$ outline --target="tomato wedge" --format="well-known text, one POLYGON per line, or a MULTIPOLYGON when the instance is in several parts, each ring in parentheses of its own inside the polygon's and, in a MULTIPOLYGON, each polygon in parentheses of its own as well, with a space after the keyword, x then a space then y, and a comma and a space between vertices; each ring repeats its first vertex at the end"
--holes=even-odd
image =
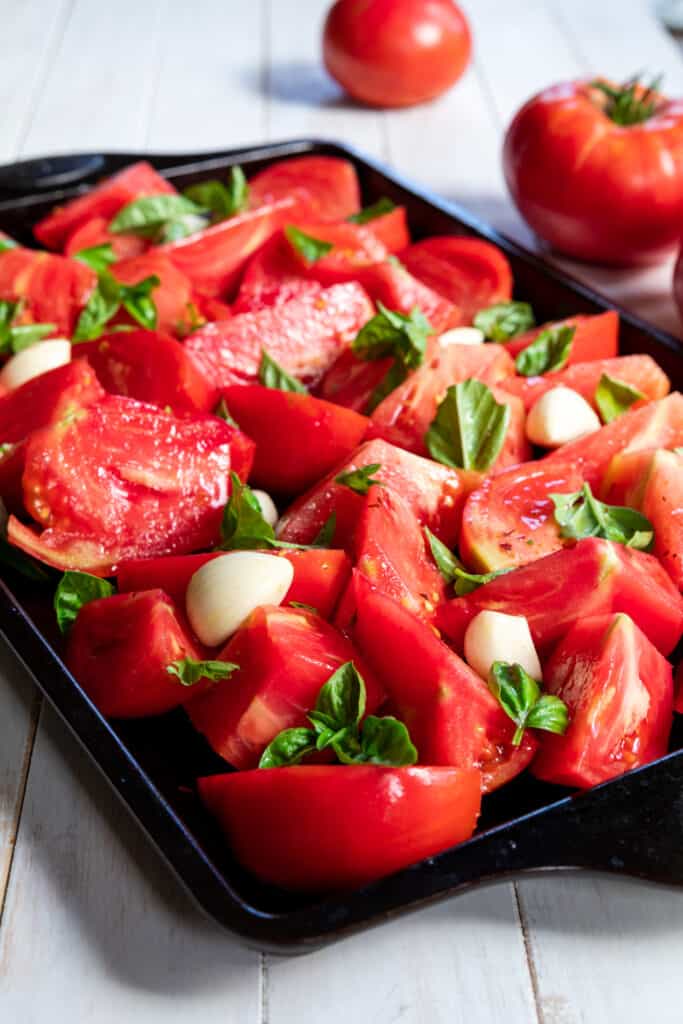
POLYGON ((409 246, 411 242, 409 227, 407 221, 407 212, 405 206, 396 206, 395 208, 365 223, 372 232, 385 246, 388 252, 395 253, 409 246))
POLYGON ((619 315, 615 310, 608 310, 603 313, 592 315, 578 315, 561 320, 549 322, 532 329, 505 343, 506 350, 513 358, 526 348, 545 330, 573 326, 575 330, 567 365, 589 361, 615 358, 618 354, 619 315))
POLYGON ((239 668, 229 679, 216 683, 209 691, 190 702, 187 709, 194 726, 204 735, 212 748, 238 769, 255 768, 265 747, 284 729, 306 724, 305 712, 314 707, 320 689, 331 675, 344 663, 352 660, 366 683, 368 713, 372 713, 384 698, 383 690, 373 674, 347 640, 319 616, 303 610, 265 605, 256 609, 219 655, 219 659, 238 664, 239 668))
POLYGON ((30 435, 27 447, 24 477, 24 495, 26 509, 44 529, 40 535, 12 518, 9 525, 9 540, 50 565, 107 575, 121 559, 187 552, 216 542, 223 509, 229 494, 229 470, 233 470, 245 478, 250 467, 254 444, 218 417, 196 415, 178 419, 152 406, 126 398, 107 395, 104 399, 30 435))
POLYGON ((511 745, 515 727, 483 680, 437 637, 431 628, 384 594, 373 591, 367 584, 357 592, 356 620, 353 631, 354 640, 385 686, 391 706, 406 725, 417 749, 420 763, 481 770, 483 792, 489 792, 510 780, 528 765, 536 749, 536 740, 527 732, 518 748, 511 745))
MULTIPOLYGON (((125 284, 133 285, 150 276, 157 276, 161 283, 152 290, 151 297, 157 309, 157 329, 163 332, 183 336, 193 327, 194 318, 192 305, 193 295, 190 281, 174 264, 170 259, 158 250, 152 250, 140 256, 118 262, 112 266, 111 270, 116 279, 125 284)), ((120 318, 127 322, 132 322, 131 318, 122 313, 120 318)))
POLYGON ((302 295, 319 293, 318 283, 301 277, 297 271, 297 266, 291 248, 282 231, 279 231, 256 252, 247 262, 233 306, 234 313, 254 312, 267 307, 280 305, 292 298, 298 298, 302 295))
POLYGON ((200 797, 219 823, 239 861, 261 880, 288 889, 311 891, 354 888, 394 872, 426 857, 431 857, 473 835, 481 803, 478 772, 444 768, 410 767, 391 768, 368 765, 344 766, 295 766, 208 777, 198 781, 200 797), (277 835, 277 843, 264 842, 264 834, 277 835))
POLYGON ((415 243, 399 254, 400 260, 411 273, 460 308, 464 323, 471 323, 476 312, 490 305, 510 299, 512 292, 512 273, 507 259, 500 249, 490 243, 478 239, 459 236, 439 236, 425 239, 415 243))
POLYGON ((55 325, 54 335, 71 337, 77 318, 93 290, 97 279, 95 273, 86 265, 59 255, 31 250, 13 249, 0 254, 0 299, 15 302, 21 299, 23 306, 20 319, 21 323, 51 323, 55 325))
POLYGON ((487 609, 526 617, 536 647, 543 656, 578 622, 592 616, 620 612, 630 615, 653 644, 666 656, 675 648, 683 632, 683 600, 655 556, 598 538, 586 538, 575 545, 547 555, 495 579, 464 596, 453 599, 439 608, 435 622, 457 649, 462 652, 465 632, 469 623, 481 610, 487 609))
POLYGON ((574 787, 594 786, 666 754, 672 719, 673 682, 671 666, 628 616, 620 614, 589 619, 576 625, 559 645, 544 672, 544 688, 566 701, 571 723, 564 736, 543 734, 540 750, 532 765, 533 774, 544 780, 574 787))
POLYGON ((351 348, 346 348, 328 369, 317 387, 317 393, 321 398, 360 413, 366 412, 372 394, 393 364, 392 357, 368 361, 359 360, 351 348))
POLYGON ((243 430, 256 444, 254 463, 250 479, 257 486, 280 493, 297 495, 308 488, 352 453, 365 436, 368 425, 368 419, 351 410, 306 395, 253 385, 228 387, 223 394, 231 414, 243 430))
POLYGON ((202 659, 202 653, 168 596, 157 589, 131 594, 120 594, 90 602, 82 607, 69 634, 66 657, 67 667, 103 715, 119 718, 135 718, 161 714, 187 702, 210 682, 202 679, 195 687, 184 687, 178 678, 165 670, 174 662, 185 658, 202 659))
POLYGON ((291 240, 287 230, 285 236, 299 275, 311 278, 327 286, 357 279, 364 268, 384 260, 389 251, 368 227, 343 221, 339 223, 304 223, 297 221, 295 225, 288 225, 288 229, 293 228, 307 236, 331 246, 331 250, 313 261, 309 260, 291 240))
POLYGON ((67 237, 64 247, 64 253, 68 256, 74 256, 83 250, 102 245, 110 245, 117 260, 122 260, 135 257, 143 253, 147 249, 148 245, 144 238, 130 234, 111 233, 108 229, 110 218, 100 217, 93 217, 82 224, 67 237))
POLYGON ((139 197, 176 192, 175 188, 146 161, 141 161, 125 168, 82 195, 55 209, 35 226, 34 233, 37 239, 48 248, 59 249, 74 231, 93 217, 102 217, 111 220, 122 207, 139 197))
POLYGON ((0 397, 0 443, 16 443, 24 439, 30 432, 62 418, 74 409, 87 406, 103 397, 105 393, 88 363, 82 359, 76 359, 69 363, 31 379, 19 387, 0 397))
POLYGON ((256 206, 272 203, 282 199, 296 199, 296 212, 292 216, 302 216, 321 221, 337 221, 345 219, 360 209, 360 190, 355 168, 350 162, 336 157, 305 156, 277 162, 252 177, 249 182, 251 203, 256 206))
POLYGON ((359 271, 359 279, 375 302, 381 302, 386 308, 408 315, 413 309, 418 308, 428 320, 435 332, 439 333, 462 324, 463 320, 460 308, 414 276, 403 266, 393 261, 384 261, 359 271))

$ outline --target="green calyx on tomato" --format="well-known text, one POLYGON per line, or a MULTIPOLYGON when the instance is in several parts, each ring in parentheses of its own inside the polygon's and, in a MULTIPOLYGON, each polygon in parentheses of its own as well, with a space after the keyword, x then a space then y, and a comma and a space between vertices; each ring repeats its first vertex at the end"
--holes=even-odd
POLYGON ((63 575, 55 592, 53 604, 56 615, 58 627, 63 634, 67 633, 75 621, 81 608, 86 604, 94 600, 111 596, 117 592, 113 584, 106 580, 88 573, 77 571, 66 571, 63 575))
POLYGON ((367 495, 369 489, 372 485, 385 486, 381 480, 373 478, 373 474, 382 468, 380 463, 372 463, 341 474, 335 477, 335 482, 348 487, 356 493, 360 495, 367 495))
POLYGON ((294 249, 299 253, 307 264, 313 264, 329 253, 333 248, 333 244, 329 242, 316 238, 305 233, 293 225, 287 225, 284 229, 285 236, 294 249))
POLYGON ((363 326, 354 340, 351 347, 356 356, 362 360, 369 361, 392 357, 395 362, 372 394, 366 412, 371 413, 386 396, 404 381, 410 371, 419 367, 424 360, 428 337, 433 333, 433 328, 422 312, 416 307, 407 315, 387 309, 382 303, 377 302, 378 313, 363 326))
POLYGON ((176 240, 187 236, 195 232, 205 225, 205 209, 185 196, 165 193, 160 195, 143 196, 129 203, 120 210, 109 224, 109 232, 116 234, 133 234, 149 240, 157 244, 176 240))
POLYGON ((526 728, 534 728, 562 735, 566 732, 569 722, 567 706, 560 698, 550 694, 542 694, 539 685, 519 664, 496 661, 491 668, 488 682, 489 688, 505 712, 517 726, 512 741, 513 746, 520 745, 526 728))
POLYGON ((515 361, 515 367, 518 374, 528 377, 541 375, 547 373, 561 370, 566 364, 571 353, 573 338, 576 330, 575 326, 561 326, 554 328, 549 328, 541 332, 534 341, 519 353, 515 361))
POLYGON ((262 513, 260 504, 249 486, 241 481, 233 470, 230 475, 231 479, 231 494, 223 513, 221 528, 220 543, 215 550, 252 550, 262 548, 290 549, 305 550, 312 548, 329 547, 336 527, 336 518, 334 514, 328 519, 311 545, 296 544, 276 539, 274 529, 265 519, 262 513))
POLYGON ((482 331, 488 341, 503 343, 517 337, 535 326, 535 318, 531 304, 524 302, 510 301, 495 304, 477 312, 473 320, 473 326, 482 331))
POLYGON ((549 494, 555 507, 554 517, 560 529, 560 536, 577 540, 592 536, 599 537, 639 550, 650 551, 654 540, 654 529, 651 522, 641 513, 631 508, 608 505, 595 498, 589 484, 585 483, 580 491, 569 494, 549 494))
POLYGON ((512 571, 513 567, 508 567, 485 574, 476 574, 468 572, 453 552, 441 541, 436 537, 428 527, 424 527, 424 534, 430 546, 431 552, 438 569, 448 584, 453 583, 456 596, 463 596, 469 593, 499 576, 512 571))
MULTIPOLYGON (((157 325, 157 309, 151 296, 152 290, 160 285, 160 279, 155 275, 151 275, 132 285, 126 285, 119 282, 106 268, 98 274, 98 284, 91 294, 85 307, 80 314, 72 340, 75 343, 93 340, 101 336, 106 326, 119 311, 123 307, 133 319, 144 328, 154 330, 157 325)), ((119 329, 128 329, 123 325, 119 329)))
POLYGON ((625 382, 603 373, 601 377, 595 392, 595 401, 604 423, 609 423, 625 412, 636 402, 646 397, 640 390, 625 382))
POLYGON ((656 113, 660 100, 658 94, 663 75, 656 76, 648 86, 641 86, 640 81, 641 75, 637 74, 622 84, 615 86, 601 79, 594 80, 590 84, 591 88, 601 93, 602 106, 607 117, 620 126, 630 126, 645 122, 656 113))
POLYGON ((226 184, 219 180, 212 179, 189 186, 183 190, 184 196, 193 202, 199 207, 211 214, 212 222, 216 223, 229 218, 247 209, 249 202, 249 189, 247 180, 241 167, 237 165, 231 168, 226 184))
POLYGON ((0 304, 0 354, 15 354, 36 343, 55 331, 56 325, 52 323, 25 324, 19 325, 14 322, 21 313, 22 305, 21 301, 13 302, 2 300, 0 304))
POLYGON ((511 417, 510 406, 498 402, 486 384, 472 378, 449 387, 425 436, 425 444, 432 458, 450 467, 479 471, 489 470, 494 464, 504 443, 511 417))
POLYGON ((298 764, 307 755, 330 748, 342 764, 371 764, 397 766, 414 764, 417 760, 417 751, 411 741, 405 725, 392 716, 379 717, 369 716, 361 723, 366 708, 366 690, 363 678, 350 660, 339 667, 321 688, 314 709, 306 715, 311 727, 298 727, 284 730, 265 748, 259 763, 259 768, 272 768, 298 764))
POLYGON ((307 394, 307 388, 287 372, 270 356, 266 350, 262 349, 261 361, 259 366, 258 375, 259 383, 268 388, 294 393, 307 394))
POLYGON ((198 660, 187 657, 173 662, 166 667, 166 672, 176 677, 181 685, 185 687, 192 687, 202 680, 207 679, 213 681, 218 681, 227 678, 240 668, 238 664, 217 660, 198 660))

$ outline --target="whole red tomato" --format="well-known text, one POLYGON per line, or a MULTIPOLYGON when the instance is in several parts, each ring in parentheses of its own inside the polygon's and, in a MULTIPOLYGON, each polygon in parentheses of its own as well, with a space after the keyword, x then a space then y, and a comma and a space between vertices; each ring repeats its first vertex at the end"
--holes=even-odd
POLYGON ((395 107, 414 105, 436 97, 448 88, 461 76, 469 61, 471 50, 471 35, 465 16, 453 0, 338 0, 330 10, 324 27, 323 44, 324 61, 329 73, 356 99, 374 106, 395 107))
POLYGON ((670 100, 655 90, 645 88, 633 81, 619 87, 602 79, 553 85, 526 102, 509 126, 504 145, 504 168, 507 184, 519 211, 538 235, 559 250, 579 259, 621 266, 643 265, 660 261, 678 246, 683 225, 683 100, 670 100))

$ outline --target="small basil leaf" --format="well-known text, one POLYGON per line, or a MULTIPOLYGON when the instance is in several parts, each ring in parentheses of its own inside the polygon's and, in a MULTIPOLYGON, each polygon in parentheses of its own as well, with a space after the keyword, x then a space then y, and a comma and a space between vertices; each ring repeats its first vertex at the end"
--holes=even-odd
POLYGON ((74 255, 75 259, 89 266, 98 274, 105 270, 116 261, 116 256, 110 243, 106 243, 82 249, 74 255))
POLYGON ((473 325, 483 332, 487 340, 504 343, 522 334, 535 326, 535 318, 531 305, 525 302, 510 301, 496 304, 481 310, 474 316, 473 325))
POLYGON ((539 698, 528 714, 526 722, 527 727, 540 729, 562 735, 566 732, 569 722, 568 710, 566 704, 559 698, 553 695, 545 694, 539 698))
POLYGON ((184 195, 199 207, 210 212, 214 222, 222 221, 244 211, 248 207, 249 197, 249 190, 247 180, 241 167, 237 165, 230 169, 227 185, 216 179, 206 181, 190 186, 184 190, 184 195))
POLYGON ((515 366, 518 374, 528 377, 542 375, 549 372, 559 371, 565 366, 571 353, 572 343, 576 328, 572 326, 562 326, 555 328, 550 328, 542 331, 534 341, 519 353, 515 361, 515 366))
POLYGON ((448 466, 480 471, 485 471, 493 466, 503 446, 509 425, 511 413, 508 405, 498 402, 486 384, 473 378, 449 387, 425 436, 425 443, 432 458, 448 466))
POLYGON ((590 484, 586 483, 579 492, 564 494, 557 493, 548 495, 554 504, 554 518, 560 528, 560 536, 571 539, 581 539, 592 536, 599 537, 641 550, 649 550, 652 546, 654 538, 654 528, 648 519, 638 511, 627 507, 611 506, 596 499, 593 495, 590 484))
POLYGON ((19 325, 15 326, 10 329, 10 338, 11 350, 15 354, 35 344, 54 332, 56 329, 56 324, 50 323, 43 323, 41 324, 33 324, 19 325))
POLYGON ((113 233, 128 233, 138 235, 152 240, 163 239, 169 241, 186 235, 197 229, 197 225, 184 219, 190 216, 197 217, 205 211, 185 196, 167 193, 141 197, 129 203, 118 212, 109 225, 109 231, 113 233))
POLYGON ((380 717, 368 716, 363 722, 361 732, 361 747, 360 760, 366 763, 393 766, 413 765, 417 762, 418 754, 404 723, 391 716, 380 717))
POLYGON ((315 263, 329 253, 333 248, 333 244, 313 237, 301 231, 293 225, 287 225, 284 230, 285 235, 292 246, 304 259, 306 263, 311 264, 315 263))
POLYGON ((247 484, 243 484, 235 472, 231 472, 231 493, 223 514, 221 529, 221 541, 219 546, 220 550, 250 549, 274 546, 275 535, 272 527, 264 518, 258 501, 247 484))
POLYGON ((396 205, 388 197, 383 197, 374 203, 347 217, 347 222, 363 225, 396 209, 396 205))
POLYGON ((230 413, 225 398, 222 396, 214 410, 214 415, 222 419, 235 429, 239 429, 239 426, 230 413))
POLYGON ((183 686, 192 687, 203 679, 217 681, 227 678, 240 668, 237 664, 218 660, 198 660, 188 657, 173 662, 166 666, 166 672, 176 677, 183 686))
POLYGON ((351 661, 342 665, 328 680, 321 689, 316 702, 315 711, 318 715, 325 716, 325 723, 338 730, 357 725, 365 712, 366 696, 364 681, 351 661))
POLYGON ((119 283, 107 270, 99 274, 97 285, 91 294, 86 305, 80 315, 72 339, 75 343, 97 339, 103 332, 105 326, 117 313, 121 304, 121 291, 119 283))
POLYGON ((321 548, 330 548, 334 540, 336 529, 336 512, 333 512, 327 519, 314 539, 311 546, 321 548))
POLYGON ((69 630, 75 621, 81 608, 86 604, 94 600, 111 596, 115 593, 115 587, 108 581, 87 573, 76 571, 68 571, 63 574, 55 592, 53 605, 56 615, 58 627, 63 634, 69 630))
POLYGON ((311 605, 303 602, 295 601, 289 601, 288 603, 290 607, 312 613, 313 614, 318 615, 320 614, 318 609, 311 605))
POLYGON ((539 684, 519 665, 499 661, 492 664, 488 682, 490 690, 498 700, 505 713, 510 717, 517 727, 512 740, 513 745, 520 745, 526 727, 532 727, 563 734, 568 726, 568 715, 566 707, 560 699, 551 695, 541 696, 539 684))
POLYGON ((153 289, 160 285, 160 279, 155 275, 151 275, 133 285, 120 284, 120 300, 123 306, 132 318, 143 327, 149 330, 154 330, 157 325, 157 311, 155 303, 150 296, 153 289))
POLYGON ((308 754, 313 753, 316 749, 316 735, 313 730, 303 727, 297 727, 283 730, 264 750, 259 763, 259 769, 283 767, 298 764, 308 754))
POLYGON ((371 413, 383 399, 405 380, 409 372, 423 364, 428 339, 434 330, 417 306, 407 315, 387 309, 382 303, 378 302, 378 313, 362 327, 352 344, 352 351, 361 359, 367 361, 393 357, 393 365, 371 395, 366 412, 371 413))
POLYGON ((259 383, 266 387, 287 392, 307 394, 307 389, 300 382, 290 375, 270 356, 266 350, 262 349, 261 361, 259 367, 258 375, 259 383))
POLYGON ((347 487, 359 495, 366 495, 372 485, 385 486, 381 480, 373 478, 372 474, 381 469, 381 464, 369 464, 335 476, 335 482, 347 487))
POLYGON ((428 527, 424 527, 424 533, 429 544, 433 558, 443 578, 449 583, 453 582, 456 578, 456 572, 463 569, 462 564, 452 551, 441 541, 436 537, 428 527))
POLYGON ((627 383, 603 373, 595 392, 595 401, 604 423, 610 422, 625 412, 636 402, 646 397, 641 391, 627 383))

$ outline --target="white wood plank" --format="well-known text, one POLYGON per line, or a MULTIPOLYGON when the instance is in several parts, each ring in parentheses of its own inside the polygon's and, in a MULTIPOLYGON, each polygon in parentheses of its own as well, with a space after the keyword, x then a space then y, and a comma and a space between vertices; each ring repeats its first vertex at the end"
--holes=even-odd
POLYGON ((259 1020, 259 954, 240 949, 218 927, 200 915, 168 873, 116 797, 50 710, 46 708, 34 751, 0 939, 0 1003, 2 1020, 39 1024, 48 1019, 63 1022, 183 1024, 194 1014, 207 1024, 259 1020))
POLYGON ((326 1024, 347 1024, 351 1021, 411 1024, 485 1024, 504 1020, 509 1024, 530 1024, 536 1017, 522 937, 513 905, 501 894, 510 887, 501 886, 475 892, 308 956, 293 960, 269 960, 267 987, 268 1024, 318 1024, 324 1017, 326 1024))

